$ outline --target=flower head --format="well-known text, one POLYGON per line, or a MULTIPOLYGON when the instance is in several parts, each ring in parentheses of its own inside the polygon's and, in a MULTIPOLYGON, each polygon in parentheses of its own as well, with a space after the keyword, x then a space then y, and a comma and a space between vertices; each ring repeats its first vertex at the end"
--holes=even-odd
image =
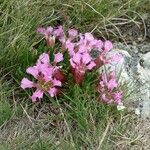
POLYGON ((37 28, 37 32, 44 36, 46 40, 48 45, 52 47, 54 46, 55 42, 55 36, 53 34, 54 29, 50 26, 46 28, 42 27, 37 28))
POLYGON ((70 29, 69 31, 68 29, 68 35, 70 40, 73 40, 76 36, 77 38, 78 32, 78 31, 74 29, 70 29))
POLYGON ((60 42, 64 43, 65 41, 64 33, 63 28, 62 26, 59 26, 56 28, 55 29, 50 26, 46 28, 42 27, 37 28, 37 32, 44 36, 47 42, 48 46, 53 47, 55 44, 55 40, 56 38, 59 39, 60 42))
POLYGON ((64 43, 66 41, 65 38, 64 33, 63 26, 59 26, 54 30, 53 35, 58 38, 61 43, 64 43))
POLYGON ((119 105, 117 104, 121 103, 122 95, 123 97, 123 93, 124 92, 120 91, 117 90, 118 84, 116 80, 116 77, 114 72, 110 72, 109 74, 104 74, 104 73, 100 75, 98 87, 97 85, 97 89, 101 96, 100 95, 101 100, 109 104, 113 103, 119 105))
POLYGON ((104 42, 104 51, 105 53, 109 51, 113 48, 113 46, 112 42, 107 40, 107 41, 104 42))
POLYGON ((81 53, 76 53, 70 58, 70 62, 72 69, 72 71, 74 78, 76 82, 76 83, 81 84, 82 84, 83 79, 84 75, 87 70, 90 70, 96 65, 92 60, 91 56, 87 53, 79 54, 81 53))
POLYGON ((63 54, 59 52, 60 53, 54 54, 54 62, 57 63, 61 62, 63 59, 63 54))
MULTIPOLYGON (((56 78, 55 72, 59 70, 58 67, 56 70, 55 66, 52 66, 49 61, 49 55, 45 53, 43 53, 39 58, 36 65, 32 67, 27 68, 27 73, 32 75, 36 80, 36 82, 35 83, 31 81, 26 78, 23 78, 21 82, 21 86, 23 89, 30 88, 36 88, 36 90, 33 94, 31 98, 33 102, 34 102, 42 98, 43 98, 43 94, 47 92, 51 97, 53 97, 58 94, 57 93, 59 89, 62 85, 61 79, 60 81, 57 77, 56 78)), ((59 60, 60 62, 60 59, 59 60)))

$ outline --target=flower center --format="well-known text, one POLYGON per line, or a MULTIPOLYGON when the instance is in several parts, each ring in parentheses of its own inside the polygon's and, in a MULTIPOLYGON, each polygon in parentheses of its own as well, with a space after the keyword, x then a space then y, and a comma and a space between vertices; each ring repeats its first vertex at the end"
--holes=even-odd
POLYGON ((39 89, 41 89, 43 91, 48 91, 52 86, 52 82, 51 81, 47 82, 40 80, 39 80, 37 84, 39 89))

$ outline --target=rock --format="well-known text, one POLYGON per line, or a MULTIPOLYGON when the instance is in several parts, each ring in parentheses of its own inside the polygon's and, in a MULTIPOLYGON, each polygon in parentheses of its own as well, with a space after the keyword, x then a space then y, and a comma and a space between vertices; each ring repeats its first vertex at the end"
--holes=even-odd
MULTIPOLYGON (((117 75, 120 79, 121 81, 133 83, 132 84, 131 88, 135 88, 130 90, 133 90, 135 94, 131 100, 136 103, 137 103, 137 107, 133 106, 135 110, 135 112, 140 112, 141 117, 145 119, 146 118, 150 117, 150 44, 148 43, 133 45, 125 45, 121 43, 116 43, 115 42, 114 47, 113 51, 108 55, 113 55, 114 53, 118 53, 122 54, 123 57, 120 62, 120 63, 115 64, 114 62, 113 67, 115 68, 117 75)), ((106 70, 111 67, 108 65, 106 65, 105 68, 103 67, 100 68, 100 72, 106 70)))
POLYGON ((144 44, 139 44, 138 47, 139 53, 145 54, 146 53, 150 52, 150 43, 142 43, 144 44))
POLYGON ((147 53, 142 55, 141 54, 141 58, 139 62, 138 67, 139 76, 141 84, 143 84, 140 88, 142 102, 142 106, 143 106, 141 110, 141 114, 143 118, 145 118, 150 117, 150 52, 147 53))

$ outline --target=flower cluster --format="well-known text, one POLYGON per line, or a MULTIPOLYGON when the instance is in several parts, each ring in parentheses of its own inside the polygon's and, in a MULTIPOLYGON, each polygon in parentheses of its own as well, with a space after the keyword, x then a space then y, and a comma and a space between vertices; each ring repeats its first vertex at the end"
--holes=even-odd
MULTIPOLYGON (((54 59, 51 63, 50 59, 49 54, 45 53, 41 54, 35 66, 29 67, 26 71, 27 73, 32 75, 36 80, 36 84, 24 77, 21 82, 21 86, 23 89, 28 88, 36 88, 36 90, 31 97, 33 102, 34 102, 43 97, 43 93, 48 93, 52 97, 56 96, 59 92, 61 88, 65 78, 65 74, 60 68, 64 66, 59 66, 59 63, 64 60, 65 64, 68 60, 69 66, 69 73, 71 73, 75 83, 81 86, 84 81, 85 74, 90 71, 97 70, 102 66, 108 64, 112 65, 113 62, 118 63, 122 57, 119 53, 109 56, 109 54, 113 47, 112 43, 109 41, 104 41, 97 39, 89 32, 84 34, 78 33, 78 31, 74 29, 69 29, 66 35, 62 26, 54 28, 50 26, 46 28, 41 27, 37 29, 37 32, 41 34, 45 38, 47 45, 53 49, 57 49, 55 45, 58 43, 57 48, 59 45, 58 53, 54 54, 54 59), (64 57, 65 54, 67 57, 64 57), (67 60, 63 59, 67 58, 67 60)), ((101 73, 99 79, 99 83, 96 90, 100 93, 100 97, 103 102, 117 104, 117 105, 121 103, 121 99, 123 94, 122 92, 117 90, 118 85, 114 71, 111 71, 108 75, 101 73)))
POLYGON ((96 37, 95 39, 91 33, 79 34, 78 36, 78 32, 76 30, 72 29, 68 31, 69 38, 67 39, 65 44, 66 48, 68 51, 70 58, 71 71, 75 80, 76 83, 80 85, 82 84, 84 77, 85 73, 89 70, 91 70, 97 68, 108 62, 107 61, 105 55, 106 55, 108 51, 112 49, 112 43, 109 41, 102 42, 101 40, 97 40, 96 37))
POLYGON ((33 102, 37 101, 37 99, 41 99, 43 97, 43 93, 49 92, 47 93, 52 97, 54 97, 59 91, 59 87, 63 86, 62 85, 63 78, 59 78, 60 76, 62 77, 63 75, 60 70, 61 65, 60 67, 57 66, 55 65, 63 60, 63 55, 60 53, 55 54, 54 61, 54 65, 52 65, 50 64, 49 55, 45 53, 43 53, 39 58, 37 61, 36 65, 32 67, 27 68, 26 72, 29 74, 30 74, 35 78, 37 82, 35 83, 31 81, 26 78, 23 78, 21 82, 21 86, 23 89, 30 88, 36 88, 36 90, 33 94, 31 98, 33 102))
POLYGON ((112 103, 117 104, 117 105, 121 103, 122 96, 123 92, 121 91, 119 91, 117 90, 118 84, 116 80, 115 72, 111 72, 108 74, 104 74, 104 73, 100 75, 99 79, 99 83, 97 87, 97 90, 100 94, 100 100, 101 100, 106 103, 110 104, 112 103))

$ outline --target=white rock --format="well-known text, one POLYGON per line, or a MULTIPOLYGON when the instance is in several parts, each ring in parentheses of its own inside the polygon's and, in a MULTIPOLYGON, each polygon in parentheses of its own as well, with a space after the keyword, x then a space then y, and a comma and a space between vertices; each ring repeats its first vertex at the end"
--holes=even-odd
POLYGON ((138 115, 142 114, 140 113, 140 109, 138 108, 135 109, 135 114, 138 115))
POLYGON ((142 84, 143 82, 143 86, 140 87, 142 103, 143 106, 141 110, 141 114, 143 118, 145 118, 150 117, 150 52, 147 53, 142 55, 141 58, 142 62, 143 62, 141 66, 140 61, 137 67, 138 68, 139 78, 141 82, 142 84))

